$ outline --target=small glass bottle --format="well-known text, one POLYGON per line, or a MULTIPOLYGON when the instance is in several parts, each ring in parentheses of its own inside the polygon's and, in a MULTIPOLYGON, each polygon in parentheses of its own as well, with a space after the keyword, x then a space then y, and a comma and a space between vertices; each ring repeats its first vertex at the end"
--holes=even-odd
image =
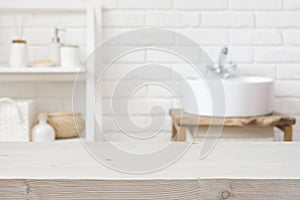
POLYGON ((54 35, 51 42, 48 47, 48 59, 53 62, 54 62, 56 66, 60 66, 60 51, 61 45, 59 35, 59 31, 63 30, 61 29, 55 28, 54 31, 54 35))
POLYGON ((38 141, 36 142, 43 141, 54 141, 55 139, 55 132, 52 126, 47 123, 47 119, 48 117, 46 113, 43 113, 39 114, 39 121, 37 125, 36 124, 32 130, 32 141, 38 141))

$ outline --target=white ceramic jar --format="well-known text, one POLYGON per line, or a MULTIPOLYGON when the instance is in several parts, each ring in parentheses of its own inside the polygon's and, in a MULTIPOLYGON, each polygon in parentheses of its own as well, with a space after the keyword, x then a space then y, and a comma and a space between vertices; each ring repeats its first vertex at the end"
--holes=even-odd
POLYGON ((79 47, 77 46, 67 45, 69 46, 62 46, 60 49, 61 67, 66 68, 80 68, 80 58, 79 47))
POLYGON ((17 68, 26 67, 27 65, 27 48, 26 41, 24 40, 13 40, 11 45, 10 58, 10 66, 13 67, 17 68))
POLYGON ((40 142, 41 141, 54 141, 55 139, 55 131, 52 126, 47 123, 47 114, 41 113, 43 114, 39 114, 39 121, 37 125, 36 124, 32 130, 32 141, 40 142))

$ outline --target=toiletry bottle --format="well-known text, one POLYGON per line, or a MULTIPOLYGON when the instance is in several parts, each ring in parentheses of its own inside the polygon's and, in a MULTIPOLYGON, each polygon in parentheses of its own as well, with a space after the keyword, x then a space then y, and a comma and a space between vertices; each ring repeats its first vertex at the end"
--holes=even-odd
POLYGON ((9 62, 11 67, 19 68, 22 67, 26 67, 27 65, 27 48, 26 41, 24 40, 19 39, 17 40, 13 40, 11 45, 10 56, 10 60, 9 62))
POLYGON ((49 45, 48 50, 48 59, 53 62, 54 62, 56 66, 59 66, 60 64, 60 49, 61 45, 59 36, 58 36, 60 29, 56 28, 54 30, 54 38, 53 36, 52 41, 49 45))
POLYGON ((60 51, 61 55, 61 67, 64 68, 80 68, 80 58, 79 47, 74 45, 66 45, 62 46, 60 51))
POLYGON ((39 115, 39 120, 38 124, 33 127, 32 132, 32 141, 54 141, 55 139, 55 131, 52 126, 47 123, 47 117, 48 117, 46 113, 42 113, 40 114, 39 115))

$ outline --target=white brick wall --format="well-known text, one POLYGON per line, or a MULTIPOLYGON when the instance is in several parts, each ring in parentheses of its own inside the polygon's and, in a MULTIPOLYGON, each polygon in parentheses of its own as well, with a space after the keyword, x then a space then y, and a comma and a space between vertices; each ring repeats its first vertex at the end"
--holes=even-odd
POLYGON ((288 45, 292 45, 290 46, 296 45, 300 45, 300 39, 299 37, 300 31, 296 29, 297 30, 287 30, 283 31, 283 39, 285 44, 288 45))
MULTIPOLYGON (((230 31, 230 43, 234 45, 239 45, 262 46, 281 45, 282 43, 282 37, 280 31, 264 29, 234 29, 230 31)), ((292 37, 288 35, 287 37, 292 37)))
POLYGON ((226 0, 197 0, 199 1, 191 0, 184 0, 186 1, 178 0, 174 0, 174 8, 180 10, 184 9, 189 10, 205 10, 226 9, 227 7, 226 0))
POLYGON ((261 12, 257 12, 256 15, 256 25, 257 27, 270 28, 299 28, 300 26, 299 22, 300 18, 300 13, 296 11, 265 11, 261 12))
POLYGON ((167 28, 172 27, 170 28, 181 27, 188 27, 199 26, 200 22, 200 16, 198 12, 194 12, 192 11, 188 12, 172 11, 149 11, 147 12, 146 13, 146 21, 145 25, 151 27, 160 27, 167 28))
POLYGON ((283 3, 283 5, 284 9, 289 10, 299 10, 300 8, 300 2, 297 0, 284 0, 283 3))
POLYGON ((229 0, 228 5, 228 6, 230 9, 243 10, 262 10, 266 9, 275 10, 280 10, 281 8, 281 0, 253 0, 249 1, 243 0, 229 0))
POLYGON ((122 9, 171 9, 172 7, 172 0, 121 0, 123 1, 119 1, 119 7, 122 9))
MULTIPOLYGON (((103 0, 103 35, 104 39, 129 30, 142 27, 159 27, 172 29, 186 35, 203 46, 213 61, 217 61, 220 48, 225 45, 229 46, 230 50, 229 58, 239 63, 241 74, 249 75, 262 75, 272 77, 276 79, 274 100, 275 110, 300 118, 300 0, 295 0, 103 0)), ((47 49, 45 45, 50 41, 53 26, 61 26, 65 25, 67 30, 64 35, 65 42, 83 45, 84 32, 83 27, 86 20, 81 16, 76 16, 71 13, 67 14, 62 13, 54 17, 50 17, 48 13, 31 14, 25 13, 28 28, 24 31, 31 44, 30 49, 30 60, 43 58, 47 49)), ((19 84, 14 82, 0 88, 0 95, 34 97, 39 99, 39 106, 41 110, 48 110, 69 109, 71 104, 67 101, 69 94, 56 90, 61 87, 64 92, 69 87, 68 83, 60 83, 49 86, 37 86, 32 83, 19 84), (42 87, 53 87, 54 92, 49 96, 42 92, 42 87), (18 92, 13 92, 15 88, 23 88, 18 92)), ((172 56, 157 52, 140 52, 124 57, 121 64, 107 73, 106 82, 104 89, 105 102, 110 99, 112 83, 137 64, 147 62, 161 62, 166 63, 190 78, 195 73, 183 63, 172 64, 175 60, 172 56)), ((145 87, 136 96, 138 103, 136 107, 132 107, 137 122, 144 122, 145 111, 151 102, 161 103, 166 109, 176 106, 174 98, 160 89, 153 87, 145 87)), ((12 16, 8 13, 0 13, 0 62, 7 62, 7 48, 13 32, 12 16)), ((116 132, 115 126, 111 121, 111 113, 106 108, 105 119, 105 129, 112 132, 116 132)), ((300 140, 300 122, 295 127, 297 140, 300 140)), ((159 78, 170 79, 173 75, 159 78)), ((170 133, 168 127, 164 130, 170 133)), ((167 38, 166 43, 171 39, 167 38)))
MULTIPOLYGON (((202 46, 214 62, 217 61, 220 48, 225 45, 229 46, 230 52, 229 58, 239 63, 240 69, 240 73, 246 75, 257 75, 268 76, 276 79, 274 100, 275 110, 300 118, 300 12, 300 0, 294 0, 176 0, 120 0, 117 2, 105 2, 108 8, 104 10, 104 33, 106 38, 137 27, 145 27, 149 26, 158 27, 169 28, 179 32, 191 38, 202 46)), ((176 60, 172 55, 167 55, 164 53, 150 51, 146 53, 146 62, 159 62, 168 64, 184 76, 193 77, 195 73, 183 63, 170 64, 176 60)), ((155 98, 155 101, 160 100, 175 102, 171 95, 155 87, 146 87, 142 94, 149 98, 155 98)), ((297 135, 294 137, 300 141, 300 125, 296 124, 295 128, 297 135)), ((111 76, 115 78, 123 71, 120 67, 119 70, 115 69, 111 76)), ((128 61, 126 65, 130 65, 130 61, 128 61)), ((177 105, 172 102, 171 106, 177 105)), ((138 98, 145 98, 143 95, 138 98)))
POLYGON ((254 14, 251 12, 243 11, 245 12, 237 11, 233 11, 227 12, 229 11, 215 12, 210 12, 204 11, 206 12, 202 12, 201 23, 202 27, 208 27, 221 28, 223 27, 230 28, 254 27, 254 14))

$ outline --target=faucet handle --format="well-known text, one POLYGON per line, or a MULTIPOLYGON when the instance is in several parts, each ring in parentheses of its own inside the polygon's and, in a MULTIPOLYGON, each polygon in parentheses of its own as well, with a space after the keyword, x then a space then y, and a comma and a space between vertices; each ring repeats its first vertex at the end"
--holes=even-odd
POLYGON ((223 73, 223 77, 226 78, 233 77, 231 76, 236 76, 238 74, 239 70, 239 69, 236 63, 231 61, 229 62, 225 65, 225 69, 223 73))
POLYGON ((221 72, 220 68, 218 68, 215 64, 211 63, 209 63, 206 68, 206 72, 212 72, 214 74, 220 74, 221 72))

